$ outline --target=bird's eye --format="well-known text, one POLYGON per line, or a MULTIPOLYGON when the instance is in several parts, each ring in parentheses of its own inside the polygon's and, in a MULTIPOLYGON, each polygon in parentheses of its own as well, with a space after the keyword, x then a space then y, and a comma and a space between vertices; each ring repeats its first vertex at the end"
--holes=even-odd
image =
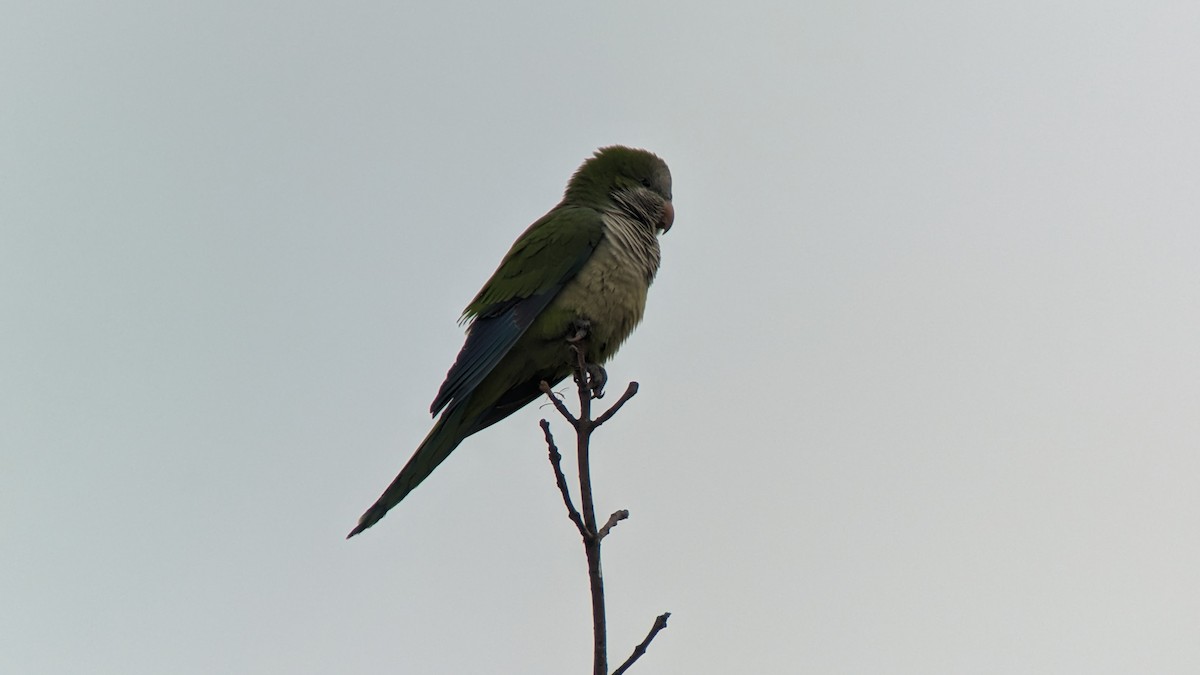
POLYGON ((644 187, 649 188, 651 187, 651 182, 649 178, 644 177, 640 179, 640 182, 644 187))

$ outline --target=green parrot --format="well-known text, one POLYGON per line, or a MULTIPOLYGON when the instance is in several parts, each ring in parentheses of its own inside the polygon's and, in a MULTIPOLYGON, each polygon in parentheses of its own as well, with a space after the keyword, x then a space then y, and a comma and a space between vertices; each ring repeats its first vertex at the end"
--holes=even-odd
POLYGON ((469 323, 466 340, 431 406, 431 414, 441 416, 404 467, 346 538, 353 537, 378 522, 432 472, 467 437, 503 419, 540 396, 540 381, 556 384, 572 373, 575 360, 570 347, 575 343, 585 345, 590 383, 598 397, 605 377, 600 366, 612 356, 642 318, 648 290, 661 261, 657 235, 670 229, 674 218, 670 170, 662 159, 644 150, 615 146, 598 149, 571 177, 561 202, 533 224, 518 238, 486 284, 464 310, 462 320, 469 323))

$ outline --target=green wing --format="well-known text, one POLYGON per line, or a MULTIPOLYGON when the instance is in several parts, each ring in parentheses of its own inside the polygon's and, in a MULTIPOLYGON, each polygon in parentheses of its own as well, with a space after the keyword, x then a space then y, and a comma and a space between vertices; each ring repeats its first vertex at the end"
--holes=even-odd
POLYGON ((463 319, 471 321, 465 342, 431 406, 431 413, 436 415, 442 408, 465 399, 506 355, 567 282, 571 280, 590 257, 604 235, 599 212, 585 207, 569 207, 560 205, 530 226, 517 240, 487 283, 464 311, 463 319))

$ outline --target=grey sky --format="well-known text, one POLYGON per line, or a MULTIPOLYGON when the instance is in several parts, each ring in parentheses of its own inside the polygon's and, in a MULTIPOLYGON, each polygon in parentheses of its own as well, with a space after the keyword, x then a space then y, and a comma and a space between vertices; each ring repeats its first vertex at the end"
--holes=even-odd
POLYGON ((462 341, 456 317, 522 229, 556 202, 571 171, 599 145, 646 146, 674 170, 677 217, 643 325, 609 367, 615 392, 635 378, 643 391, 595 441, 599 509, 632 511, 604 548, 613 659, 621 659, 664 609, 674 616, 636 673, 1200 673, 1200 226, 1200 6, 1193 2, 751 4, 579 3, 140 3, 8 3, 0 29, 0 665, 0 673, 586 673, 590 635, 584 558, 554 486, 532 408, 473 438, 381 524, 349 543, 341 539, 428 431, 427 406, 462 341))

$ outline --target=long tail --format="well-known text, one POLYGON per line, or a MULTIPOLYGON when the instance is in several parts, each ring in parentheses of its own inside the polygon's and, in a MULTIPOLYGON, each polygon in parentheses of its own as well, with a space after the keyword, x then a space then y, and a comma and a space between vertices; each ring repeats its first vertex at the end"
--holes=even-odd
POLYGON ((446 410, 400 472, 379 498, 361 517, 358 524, 348 535, 348 539, 362 532, 382 519, 387 512, 399 503, 437 467, 471 432, 465 428, 464 420, 465 414, 461 407, 456 406, 446 410))

